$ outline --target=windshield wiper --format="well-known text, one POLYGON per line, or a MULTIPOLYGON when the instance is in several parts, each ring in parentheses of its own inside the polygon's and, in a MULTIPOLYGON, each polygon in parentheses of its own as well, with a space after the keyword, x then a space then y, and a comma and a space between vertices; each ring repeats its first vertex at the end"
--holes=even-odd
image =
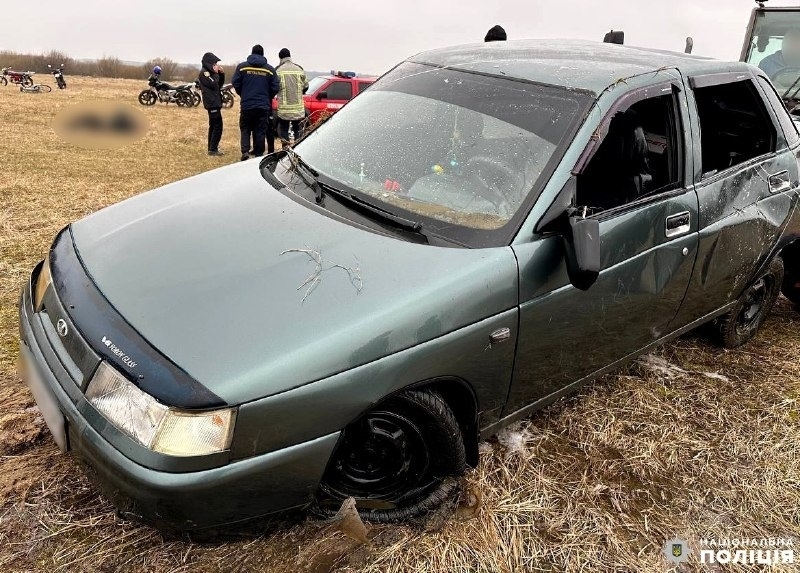
POLYGON ((341 202, 348 202, 352 205, 362 210, 368 211, 375 217, 390 223, 397 227, 420 235, 425 236, 422 232, 422 224, 414 220, 408 219, 390 212, 374 204, 343 190, 334 187, 327 183, 318 183, 328 195, 329 193, 341 202))
POLYGON ((318 172, 311 167, 290 147, 286 147, 285 151, 290 160, 295 171, 301 178, 314 192, 317 204, 322 204, 325 196, 329 193, 342 203, 348 203, 359 210, 369 212, 373 217, 389 223, 396 227, 419 235, 427 240, 427 236, 422 231, 422 224, 416 221, 399 216, 350 193, 335 187, 327 183, 320 182, 318 172))
POLYGON ((322 188, 318 181, 318 173, 312 168, 289 146, 284 149, 295 171, 300 177, 315 193, 316 204, 322 203, 324 193, 322 188))

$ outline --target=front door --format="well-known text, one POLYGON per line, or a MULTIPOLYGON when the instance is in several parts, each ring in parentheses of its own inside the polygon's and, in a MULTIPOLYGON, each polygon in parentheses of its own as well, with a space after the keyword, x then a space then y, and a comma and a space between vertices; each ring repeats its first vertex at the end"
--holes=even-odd
POLYGON ((576 205, 588 207, 587 216, 600 220, 602 270, 597 281, 586 292, 574 288, 568 281, 561 237, 553 236, 514 246, 520 269, 520 331, 512 386, 504 415, 557 396, 558 392, 660 339, 669 332, 669 325, 680 309, 692 273, 697 249, 698 210, 694 187, 686 185, 689 155, 685 141, 689 119, 686 115, 681 81, 677 81, 629 93, 605 118, 609 130, 590 161, 577 177, 576 205))

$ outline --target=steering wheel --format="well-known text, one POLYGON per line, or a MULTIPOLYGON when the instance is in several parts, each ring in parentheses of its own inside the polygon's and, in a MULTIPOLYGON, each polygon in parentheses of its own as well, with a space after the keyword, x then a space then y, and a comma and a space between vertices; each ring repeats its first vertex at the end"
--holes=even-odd
POLYGON ((465 169, 469 174, 470 179, 475 183, 476 193, 499 209, 501 205, 509 202, 506 194, 498 187, 498 183, 502 183, 503 187, 510 188, 517 175, 515 171, 506 165, 498 163, 496 159, 485 156, 476 156, 469 159, 466 163, 465 169))
POLYGON ((771 81, 775 84, 779 91, 784 91, 788 89, 797 82, 794 89, 800 88, 800 81, 797 81, 800 76, 800 67, 785 67, 776 72, 770 77, 771 81))

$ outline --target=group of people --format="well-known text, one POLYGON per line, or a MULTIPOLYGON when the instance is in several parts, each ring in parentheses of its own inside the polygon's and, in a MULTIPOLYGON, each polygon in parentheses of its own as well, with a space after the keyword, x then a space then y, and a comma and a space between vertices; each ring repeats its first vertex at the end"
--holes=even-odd
MULTIPOLYGON (((280 49, 278 66, 274 67, 267 62, 262 45, 255 44, 248 58, 237 66, 231 82, 240 99, 241 161, 261 156, 266 152, 273 153, 276 127, 278 135, 285 145, 294 137, 300 138, 305 112, 303 94, 308 90, 308 80, 302 67, 292 61, 290 50, 286 48, 280 49), (272 109, 273 99, 278 96, 277 110, 272 109)), ((202 67, 198 79, 201 87, 203 103, 209 117, 208 140, 208 154, 212 156, 224 155, 218 148, 223 130, 221 89, 225 84, 225 73, 219 63, 221 59, 209 51, 202 57, 202 67)))
MULTIPOLYGON (((292 61, 290 50, 286 48, 280 49, 278 67, 273 67, 267 62, 262 45, 255 44, 245 62, 237 66, 232 79, 233 88, 241 98, 239 124, 241 136, 241 161, 274 152, 275 127, 281 140, 285 144, 302 135, 302 120, 306 117, 303 95, 308 89, 308 80, 302 67, 292 61), (272 102, 278 95, 278 110, 272 110, 272 102)), ((208 135, 208 155, 220 157, 224 153, 218 149, 223 130, 221 90, 225 84, 225 72, 219 64, 220 58, 208 51, 202 58, 202 68, 198 78, 202 93, 203 104, 208 113, 209 122, 208 135)), ((490 29, 485 38, 486 42, 507 40, 506 31, 499 25, 490 29)))

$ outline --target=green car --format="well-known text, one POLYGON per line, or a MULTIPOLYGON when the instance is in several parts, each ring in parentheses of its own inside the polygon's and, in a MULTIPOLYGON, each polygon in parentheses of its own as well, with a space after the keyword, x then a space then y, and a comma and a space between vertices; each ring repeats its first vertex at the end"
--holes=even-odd
POLYGON ((800 304, 800 212, 798 205, 800 134, 768 80, 755 66, 600 43, 517 41, 464 46, 421 53, 397 66, 295 146, 266 157, 259 166, 245 162, 183 180, 104 209, 63 229, 21 295, 20 325, 26 379, 57 444, 79 457, 122 513, 165 529, 194 530, 235 523, 290 509, 310 507, 330 516, 351 496, 364 519, 387 522, 422 516, 455 491, 458 476, 477 463, 479 441, 665 341, 706 323, 722 345, 736 347, 754 336, 780 292, 800 304))

